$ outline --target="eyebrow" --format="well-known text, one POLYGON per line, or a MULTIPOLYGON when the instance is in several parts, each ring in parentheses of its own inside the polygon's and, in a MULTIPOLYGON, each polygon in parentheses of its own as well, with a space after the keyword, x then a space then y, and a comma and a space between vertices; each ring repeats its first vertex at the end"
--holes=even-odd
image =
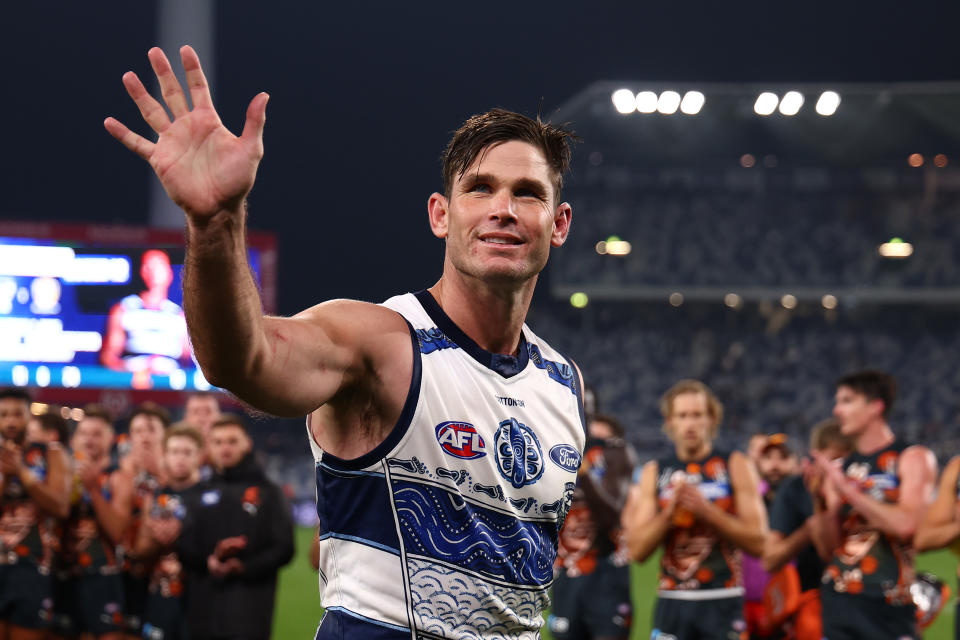
MULTIPOLYGON (((517 189, 527 189, 546 198, 548 191, 546 185, 538 180, 527 178, 521 178, 513 182, 513 187, 517 189)), ((462 184, 468 189, 480 183, 496 183, 500 181, 491 174, 477 173, 475 174, 468 174, 462 184)))

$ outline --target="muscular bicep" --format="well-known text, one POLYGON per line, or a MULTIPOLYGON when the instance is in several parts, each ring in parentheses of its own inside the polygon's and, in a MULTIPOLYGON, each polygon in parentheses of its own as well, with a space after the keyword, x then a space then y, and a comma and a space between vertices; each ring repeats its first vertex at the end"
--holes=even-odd
POLYGON ((256 407, 274 414, 292 416, 307 414, 335 397, 345 389, 371 381, 370 388, 377 388, 375 380, 395 363, 409 361, 410 335, 406 323, 399 314, 382 306, 347 300, 337 300, 321 304, 289 318, 263 317, 262 343, 258 347, 249 374, 226 387, 236 395, 256 407))

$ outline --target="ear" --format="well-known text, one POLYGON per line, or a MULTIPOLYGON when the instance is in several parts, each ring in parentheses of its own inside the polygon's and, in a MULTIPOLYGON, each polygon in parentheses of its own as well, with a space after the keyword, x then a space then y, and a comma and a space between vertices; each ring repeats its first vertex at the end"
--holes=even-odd
POLYGON ((438 238, 446 238, 448 234, 448 201, 446 197, 439 193, 435 192, 428 198, 428 215, 432 232, 438 238))
POLYGON ((566 201, 557 206, 554 215, 554 224, 551 239, 551 246, 555 247, 559 247, 563 245, 569 233, 572 220, 572 208, 566 201))

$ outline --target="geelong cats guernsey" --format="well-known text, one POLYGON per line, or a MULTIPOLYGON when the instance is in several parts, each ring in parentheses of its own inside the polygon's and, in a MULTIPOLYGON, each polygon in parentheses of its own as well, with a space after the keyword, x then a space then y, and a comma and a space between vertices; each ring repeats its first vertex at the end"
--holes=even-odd
POLYGON ((343 460, 322 451, 310 437, 316 463, 320 550, 320 593, 326 611, 317 638, 384 639, 538 638, 557 551, 558 534, 570 504, 585 438, 579 380, 570 362, 524 327, 518 357, 486 353, 454 324, 427 291, 390 298, 383 305, 400 313, 409 323, 413 347, 413 375, 401 418, 383 443, 359 459, 343 460))

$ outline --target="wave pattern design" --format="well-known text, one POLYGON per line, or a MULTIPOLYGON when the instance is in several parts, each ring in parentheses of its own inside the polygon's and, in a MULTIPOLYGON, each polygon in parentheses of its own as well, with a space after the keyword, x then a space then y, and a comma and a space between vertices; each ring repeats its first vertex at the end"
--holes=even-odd
POLYGON ((542 611, 549 603, 546 588, 529 590, 499 586, 449 568, 433 564, 428 561, 410 558, 406 563, 410 581, 414 619, 417 630, 441 638, 500 640, 539 640, 539 630, 542 624, 542 611))
POLYGON ((558 528, 554 522, 524 522, 515 517, 468 503, 461 496, 438 487, 399 480, 393 482, 394 499, 406 553, 436 559, 488 577, 523 586, 545 586, 552 580, 558 528))

